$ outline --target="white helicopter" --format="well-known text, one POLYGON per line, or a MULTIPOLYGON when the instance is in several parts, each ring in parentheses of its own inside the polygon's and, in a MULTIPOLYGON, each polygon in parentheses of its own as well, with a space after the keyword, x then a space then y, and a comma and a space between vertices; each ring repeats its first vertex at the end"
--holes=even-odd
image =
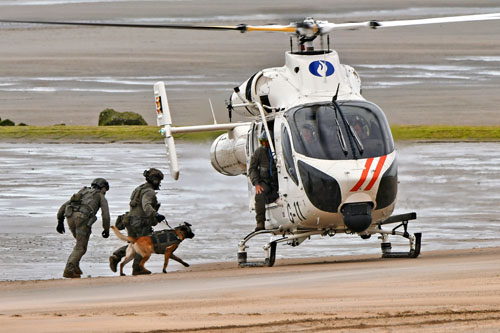
MULTIPOLYGON (((171 176, 178 180, 179 174, 173 134, 217 130, 228 130, 213 142, 210 153, 212 166, 220 173, 228 176, 247 175, 252 154, 259 146, 258 137, 263 130, 267 134, 278 172, 279 200, 266 206, 266 230, 251 232, 238 243, 238 262, 240 266, 273 266, 278 242, 296 247, 312 235, 333 236, 338 233, 357 234, 365 240, 376 234, 380 235, 382 257, 418 257, 421 249, 421 233, 409 234, 408 221, 416 219, 416 212, 391 216, 395 207, 397 194, 397 170, 396 151, 388 122, 382 110, 376 105, 364 99, 361 94, 361 80, 354 68, 340 63, 338 54, 328 46, 319 50, 314 48, 313 41, 319 36, 323 47, 323 37, 336 29, 395 27, 426 24, 500 19, 500 13, 473 15, 413 20, 335 24, 310 18, 287 25, 213 27, 243 31, 270 31, 289 32, 298 39, 299 48, 285 53, 285 66, 265 69, 256 73, 234 90, 227 104, 230 120, 233 111, 251 118, 252 122, 173 127, 164 84, 160 81, 153 86, 156 102, 157 122, 165 136, 171 176), (264 246, 265 260, 261 262, 247 262, 247 242, 254 237, 264 233, 272 234, 269 242, 264 246), (389 241, 390 234, 409 239, 409 252, 394 252, 389 241), (396 227, 385 231, 381 226, 398 223, 396 227)), ((254 188, 249 181, 250 210, 254 204, 254 188)))
MULTIPOLYGON (((220 173, 229 176, 246 175, 252 154, 259 146, 258 136, 264 131, 267 135, 278 173, 278 201, 266 205, 266 230, 249 233, 238 243, 238 262, 240 266, 272 266, 275 261, 277 244, 283 243, 296 247, 312 235, 333 236, 338 233, 356 234, 365 239, 380 234, 382 257, 418 257, 421 249, 421 233, 409 234, 408 221, 416 219, 416 212, 392 216, 397 196, 397 164, 395 147, 389 125, 383 112, 378 106, 364 99, 361 93, 361 80, 354 68, 340 63, 339 56, 328 44, 324 49, 324 37, 338 29, 379 28, 500 19, 500 13, 397 21, 375 21, 336 24, 309 18, 287 25, 188 26, 184 25, 156 25, 31 21, 0 21, 24 23, 182 29, 286 32, 297 38, 298 48, 285 53, 285 66, 260 70, 234 90, 227 104, 230 121, 234 112, 249 118, 249 122, 217 124, 208 125, 173 127, 164 82, 154 84, 154 91, 158 125, 165 136, 171 177, 177 180, 180 174, 173 135, 179 133, 226 130, 213 142, 210 153, 212 166, 220 173), (247 243, 254 236, 270 233, 271 237, 264 247, 265 258, 262 262, 247 261, 247 243), (409 240, 409 252, 394 252, 388 237, 392 235, 403 237, 409 240), (321 41, 321 49, 315 49, 313 43, 318 36, 321 41), (382 227, 390 224, 398 224, 387 231, 382 227)), ((254 187, 249 183, 250 210, 254 208, 254 187)))

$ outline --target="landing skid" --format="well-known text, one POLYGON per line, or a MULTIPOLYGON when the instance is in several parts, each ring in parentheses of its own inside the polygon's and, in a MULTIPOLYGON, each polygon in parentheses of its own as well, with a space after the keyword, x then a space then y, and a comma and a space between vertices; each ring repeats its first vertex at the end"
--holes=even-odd
MULTIPOLYGON (((274 265, 276 256, 276 247, 278 243, 286 242, 292 246, 297 246, 304 240, 312 235, 335 236, 335 230, 296 231, 295 234, 284 235, 280 238, 272 239, 280 233, 279 229, 273 229, 271 230, 264 230, 252 232, 240 241, 238 245, 238 265, 241 267, 271 267, 274 265), (249 247, 246 244, 249 240, 258 235, 264 234, 271 234, 271 241, 264 246, 265 256, 264 260, 248 262, 246 249, 249 247)), ((409 221, 416 219, 416 213, 412 212, 406 214, 394 215, 367 230, 368 237, 372 234, 380 234, 382 255, 383 258, 418 258, 421 248, 421 233, 409 234, 407 230, 409 221), (390 235, 394 235, 401 236, 408 239, 410 250, 407 252, 393 252, 391 243, 387 240, 390 235), (395 223, 400 223, 391 230, 383 230, 382 226, 395 223), (397 230, 403 226, 403 232, 397 230)))
POLYGON ((278 230, 276 229, 271 230, 263 230, 249 233, 245 238, 241 240, 238 246, 238 263, 240 267, 271 267, 274 265, 276 253, 276 241, 272 241, 267 244, 264 248, 266 255, 265 259, 262 261, 257 261, 247 262, 247 254, 246 249, 249 247, 245 245, 250 239, 258 235, 267 234, 273 234, 278 230))
POLYGON ((319 230, 299 232, 293 235, 284 236, 280 238, 271 241, 264 246, 264 250, 266 254, 264 261, 256 261, 248 262, 246 249, 247 249, 246 243, 252 238, 258 235, 267 233, 270 234, 275 235, 279 233, 279 229, 273 229, 271 230, 264 230, 256 232, 252 232, 239 242, 238 249, 238 263, 240 267, 262 267, 264 266, 271 267, 275 264, 276 250, 277 243, 288 242, 292 246, 298 246, 303 240, 312 235, 325 234, 324 230, 319 230))
POLYGON ((416 212, 406 214, 394 215, 383 221, 378 226, 379 230, 377 232, 381 234, 382 244, 381 242, 382 258, 416 258, 419 256, 421 248, 421 233, 409 234, 407 230, 409 220, 413 220, 416 219, 416 212), (398 235, 408 239, 410 244, 410 250, 407 252, 393 252, 391 243, 387 241, 389 235, 398 235), (383 231, 380 226, 394 223, 398 223, 402 222, 390 231, 383 231), (402 226, 404 231, 396 231, 402 226))

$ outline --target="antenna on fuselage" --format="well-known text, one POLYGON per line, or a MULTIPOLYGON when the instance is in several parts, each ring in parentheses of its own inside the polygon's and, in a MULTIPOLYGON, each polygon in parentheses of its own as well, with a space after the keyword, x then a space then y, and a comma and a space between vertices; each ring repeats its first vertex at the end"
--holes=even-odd
POLYGON ((218 124, 217 123, 213 107, 212 103, 210 98, 209 97, 209 102, 213 118, 214 124, 218 124))
POLYGON ((340 85, 340 82, 337 87, 336 92, 332 99, 332 103, 337 101, 338 94, 340 85))

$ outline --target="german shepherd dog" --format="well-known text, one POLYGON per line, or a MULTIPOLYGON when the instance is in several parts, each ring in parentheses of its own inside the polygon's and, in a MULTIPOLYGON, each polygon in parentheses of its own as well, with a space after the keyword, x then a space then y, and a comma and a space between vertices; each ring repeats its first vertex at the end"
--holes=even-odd
POLYGON ((162 272, 167 273, 166 269, 170 258, 180 263, 186 267, 190 266, 181 259, 173 254, 181 242, 186 238, 193 238, 194 234, 189 223, 185 222, 172 230, 164 230, 153 232, 153 234, 149 236, 143 236, 136 238, 124 235, 114 226, 111 227, 119 239, 129 243, 124 260, 120 263, 120 275, 124 277, 123 268, 126 264, 134 259, 136 253, 143 257, 139 265, 141 270, 144 274, 148 274, 152 273, 143 266, 150 257, 152 253, 163 254, 164 252, 164 263, 162 272))

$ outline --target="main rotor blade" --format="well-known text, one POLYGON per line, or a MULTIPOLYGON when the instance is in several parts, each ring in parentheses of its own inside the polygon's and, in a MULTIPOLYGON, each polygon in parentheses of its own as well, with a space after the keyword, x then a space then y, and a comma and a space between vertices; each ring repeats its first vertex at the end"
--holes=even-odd
POLYGON ((246 31, 258 31, 279 32, 285 32, 294 33, 298 30, 295 26, 289 25, 286 26, 282 25, 271 25, 257 26, 253 26, 247 25, 246 27, 246 31))
MULTIPOLYGON (((292 33, 297 32, 297 25, 300 23, 285 25, 268 25, 256 26, 241 24, 234 26, 214 26, 192 25, 170 24, 137 24, 117 23, 95 22, 75 22, 53 21, 14 20, 0 20, 0 23, 17 23, 36 24, 59 25, 86 26, 130 27, 135 28, 177 29, 198 30, 234 30, 242 32, 251 31, 285 32, 292 33)), ((320 34, 327 34, 334 30, 340 29, 373 28, 395 27, 445 23, 450 23, 491 20, 500 20, 500 13, 486 14, 468 15, 445 17, 405 20, 383 21, 368 21, 356 23, 343 23, 337 24, 324 21, 317 21, 317 26, 320 30, 320 34)))
POLYGON ((404 20, 386 21, 375 21, 377 20, 354 23, 346 23, 338 24, 326 22, 317 22, 321 28, 321 33, 326 34, 334 30, 341 29, 352 29, 369 27, 370 28, 398 27, 403 26, 410 26, 432 24, 466 22, 475 21, 496 20, 500 20, 500 13, 493 13, 489 14, 465 15, 460 16, 444 17, 421 19, 404 20))
POLYGON ((493 13, 489 14, 467 15, 460 16, 446 17, 433 18, 423 19, 405 20, 387 21, 381 21, 377 22, 379 25, 376 27, 389 27, 410 26, 417 25, 436 24, 443 23, 466 22, 475 21, 496 20, 500 19, 500 13, 493 13))
POLYGON ((289 32, 293 33, 296 32, 296 27, 291 25, 272 25, 254 26, 242 24, 234 26, 210 26, 192 25, 170 24, 137 24, 117 23, 95 22, 81 22, 47 21, 21 20, 0 20, 0 23, 14 23, 35 24, 58 25, 85 26, 94 26, 117 27, 145 28, 168 29, 177 29, 200 30, 234 30, 242 32, 251 31, 289 32))
POLYGON ((202 26, 190 25, 168 24, 137 24, 117 23, 95 22, 75 22, 53 21, 43 21, 21 20, 0 20, 0 23, 16 23, 35 24, 58 25, 86 26, 93 26, 116 27, 146 28, 151 28, 180 29, 203 30, 235 30, 243 32, 247 30, 246 25, 228 26, 202 26))

